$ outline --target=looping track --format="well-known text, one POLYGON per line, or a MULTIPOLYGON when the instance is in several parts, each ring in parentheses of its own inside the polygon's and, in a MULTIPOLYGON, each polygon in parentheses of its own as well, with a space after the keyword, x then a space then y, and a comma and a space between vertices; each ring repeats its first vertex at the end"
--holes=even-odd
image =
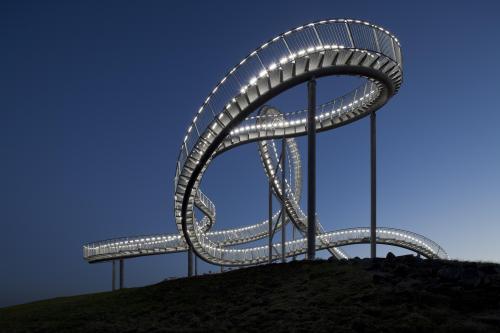
MULTIPOLYGON (((268 262, 268 246, 240 248, 231 247, 268 237, 268 220, 247 227, 218 231, 210 231, 216 221, 215 205, 199 188, 204 172, 214 158, 236 146, 251 142, 258 142, 260 156, 276 197, 284 199, 287 218, 304 234, 307 227, 307 218, 300 208, 301 176, 300 156, 293 137, 306 134, 306 110, 283 114, 274 108, 263 106, 267 101, 288 89, 311 79, 334 75, 360 76, 365 80, 362 85, 345 95, 337 97, 317 108, 316 131, 324 131, 348 124, 380 109, 400 88, 403 76, 400 44, 396 37, 383 28, 358 20, 335 19, 316 22, 290 30, 266 42, 236 65, 216 86, 203 103, 188 129, 178 156, 175 179, 175 198, 174 203, 175 219, 179 235, 157 235, 110 240, 84 245, 84 256, 89 262, 104 261, 119 258, 184 251, 190 247, 204 260, 214 264, 232 266, 256 264, 268 262), (281 171, 278 165, 276 148, 272 139, 286 138, 290 169, 293 176, 282 184, 278 175, 281 171), (200 221, 195 219, 194 208, 204 213, 200 221), (258 116, 250 115, 260 109, 258 116)), ((447 258, 446 252, 438 245, 425 237, 406 231, 387 228, 376 228, 377 243, 389 244, 413 250, 429 258, 447 258)), ((325 232, 317 221, 317 249, 327 249, 339 259, 348 256, 336 247, 370 242, 369 228, 357 228, 325 232)), ((305 238, 285 242, 285 254, 289 256, 305 253, 307 246, 305 238)), ((277 223, 279 213, 274 213, 273 220, 277 223)), ((274 247, 281 250, 282 244, 275 243, 274 247)))

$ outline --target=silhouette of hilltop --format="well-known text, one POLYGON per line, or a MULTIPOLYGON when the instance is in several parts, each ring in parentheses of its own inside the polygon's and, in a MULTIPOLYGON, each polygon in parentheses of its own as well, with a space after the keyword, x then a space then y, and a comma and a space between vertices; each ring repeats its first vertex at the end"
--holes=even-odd
POLYGON ((301 261, 260 266, 230 271, 224 273, 171 280, 145 287, 70 297, 59 298, 0 309, 0 332, 217 332, 221 331, 248 332, 449 332, 500 332, 500 264, 419 259, 411 255, 398 257, 390 254, 385 258, 373 260, 367 259, 301 261))

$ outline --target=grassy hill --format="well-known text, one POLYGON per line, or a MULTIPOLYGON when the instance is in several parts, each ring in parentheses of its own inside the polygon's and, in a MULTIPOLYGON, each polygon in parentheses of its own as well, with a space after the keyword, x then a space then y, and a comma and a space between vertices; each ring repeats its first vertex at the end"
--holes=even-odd
POLYGON ((411 256, 391 257, 386 259, 368 260, 357 259, 337 261, 301 261, 242 269, 215 275, 209 275, 166 281, 155 285, 118 291, 54 299, 0 309, 0 332, 180 332, 184 331, 213 332, 223 331, 246 332, 312 332, 500 332, 500 265, 485 263, 421 260, 411 256))

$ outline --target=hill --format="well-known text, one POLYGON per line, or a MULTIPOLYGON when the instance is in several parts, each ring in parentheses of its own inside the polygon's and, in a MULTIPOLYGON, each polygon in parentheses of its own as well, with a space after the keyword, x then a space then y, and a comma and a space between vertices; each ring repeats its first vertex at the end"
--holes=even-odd
POLYGON ((71 297, 59 298, 0 309, 0 332, 180 332, 184 331, 289 332, 333 331, 338 332, 500 332, 500 265, 485 263, 431 260, 424 260, 411 256, 395 257, 390 255, 385 259, 356 259, 336 261, 300 261, 247 268, 214 275, 209 275, 166 281, 152 286, 71 297))

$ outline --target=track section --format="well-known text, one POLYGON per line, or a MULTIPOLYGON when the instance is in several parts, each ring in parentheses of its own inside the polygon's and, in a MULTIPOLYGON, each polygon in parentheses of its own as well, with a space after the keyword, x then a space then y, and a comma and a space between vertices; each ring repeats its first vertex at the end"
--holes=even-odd
MULTIPOLYGON (((385 29, 366 22, 355 20, 335 19, 316 22, 290 30, 270 40, 251 53, 230 71, 216 86, 203 103, 188 129, 179 153, 175 178, 175 199, 174 203, 176 223, 181 235, 155 235, 111 240, 84 245, 84 257, 90 262, 102 261, 128 257, 186 251, 189 245, 206 261, 216 264, 235 266, 268 262, 267 246, 246 248, 231 248, 227 246, 242 244, 267 236, 268 221, 237 229, 217 231, 210 231, 216 220, 215 206, 199 187, 204 172, 214 157, 240 144, 258 141, 261 157, 270 156, 268 142, 273 139, 286 137, 290 152, 294 151, 290 141, 292 137, 306 134, 306 110, 281 115, 260 113, 257 117, 250 114, 271 98, 292 87, 313 78, 332 75, 354 75, 364 77, 367 81, 355 90, 318 107, 316 125, 318 132, 345 125, 378 110, 398 91, 402 81, 402 61, 399 41, 385 29), (194 219, 194 207, 198 208, 204 215, 200 222, 194 219)), ((430 258, 447 258, 446 252, 435 243, 422 236, 404 230, 377 228, 377 242, 407 248, 430 258)), ((326 232, 318 225, 317 249, 331 249, 338 258, 346 255, 334 247, 369 242, 369 229, 359 228, 326 232)), ((292 180, 285 187, 287 212, 292 222, 301 229, 305 226, 305 217, 298 204, 297 183, 297 166, 295 162, 294 184, 295 191, 291 188, 292 180)), ((306 239, 285 242, 285 252, 288 257, 306 252, 306 239)), ((273 182, 273 190, 279 197, 282 184, 273 182)), ((265 172, 272 177, 269 164, 265 172)), ((280 250, 282 245, 277 243, 272 246, 280 250)), ((264 168, 267 162, 263 158, 264 168)))
MULTIPOLYGON (((240 134, 236 132, 244 119, 270 99, 284 91, 309 79, 332 75, 355 75, 365 77, 373 88, 366 89, 368 84, 364 85, 363 93, 357 89, 347 98, 342 99, 334 112, 325 111, 318 114, 317 127, 319 131, 335 128, 349 123, 379 109, 398 91, 402 81, 402 62, 399 41, 386 30, 366 22, 354 20, 325 20, 302 26, 275 37, 251 53, 230 71, 219 83, 205 100, 189 127, 180 150, 176 171, 174 208, 177 227, 193 250, 203 259, 213 264, 234 265, 248 265, 250 258, 258 258, 258 248, 241 249, 239 258, 227 249, 211 241, 194 216, 195 198, 204 172, 217 153, 230 138, 240 134)), ((275 125, 265 122, 259 130, 259 139, 305 135, 305 118, 275 125)))
MULTIPOLYGON (((284 203, 287 219, 291 221, 297 228, 304 237, 307 229, 307 217, 303 212, 300 206, 300 200, 302 184, 301 160, 297 144, 294 139, 286 139, 286 146, 289 152, 286 156, 291 156, 292 163, 294 178, 293 184, 291 179, 282 184, 282 167, 279 161, 278 152, 273 140, 270 145, 268 140, 262 140, 258 142, 259 153, 266 175, 270 181, 275 195, 284 203)), ((272 107, 264 106, 260 112, 255 124, 249 127, 257 129, 268 123, 274 124, 278 126, 286 120, 280 111, 272 107)), ((348 256, 340 249, 332 247, 327 249, 330 253, 340 259, 348 256)), ((324 234, 324 229, 317 220, 317 234, 324 234)))
MULTIPOLYGON (((156 234, 107 240, 84 245, 84 258, 91 263, 127 258, 187 251, 188 247, 182 236, 178 234, 156 234)), ((306 217, 299 206, 302 186, 302 171, 300 153, 294 138, 288 138, 286 142, 288 161, 289 177, 285 181, 286 204, 287 213, 293 223, 299 228, 305 227, 305 222, 306 217)), ((383 228, 378 228, 378 243, 400 246, 415 251, 429 258, 447 258, 446 252, 434 242, 420 235, 402 230, 383 228)), ((346 254, 334 246, 339 246, 364 243, 369 242, 366 228, 357 228, 325 233, 318 222, 318 249, 327 249, 338 258, 347 258, 346 254)), ((224 246, 238 245, 268 236, 268 221, 266 221, 247 227, 207 232, 212 241, 224 246)), ((279 160, 279 153, 273 140, 260 140, 258 144, 259 154, 266 174, 273 182, 273 190, 280 199, 282 187, 279 160)), ((251 128, 257 128, 259 121, 271 121, 278 124, 284 120, 283 115, 275 108, 264 106, 258 116, 247 119, 258 124, 251 128)), ((306 244, 304 238, 286 243, 286 253, 288 257, 304 253, 306 244)), ((215 219, 215 206, 203 193, 199 192, 196 199, 197 205, 203 205, 203 211, 211 215, 210 219, 215 219)), ((281 220, 276 212, 273 217, 273 223, 277 223, 279 229, 281 220)), ((262 256, 268 253, 267 246, 258 248, 262 256)), ((324 109, 334 104, 333 101, 317 108, 324 109)), ((229 249, 229 252, 239 254, 245 252, 235 249, 229 249)), ((278 254, 281 250, 281 243, 274 246, 278 254)), ((243 139, 251 141, 251 136, 243 139)), ((241 140, 232 144, 237 145, 241 140)), ((279 259, 275 254, 274 259, 279 259)))
MULTIPOLYGON (((92 243, 84 245, 84 258, 91 263, 135 257, 183 252, 188 250, 187 244, 180 235, 176 234, 169 235, 165 234, 121 238, 92 243)), ((426 258, 441 259, 448 259, 448 255, 439 245, 425 237, 408 231, 397 229, 379 227, 377 231, 377 243, 391 245, 405 248, 421 254, 426 258)), ((369 244, 369 228, 352 228, 328 232, 317 236, 317 249, 326 249, 330 247, 343 246, 357 244, 369 244)), ((306 253, 307 243, 306 239, 298 239, 284 243, 287 257, 306 253)), ((256 263, 260 263, 262 257, 267 258, 267 246, 259 248, 260 256, 254 259, 256 263)), ((237 254, 241 252, 237 249, 230 249, 229 252, 237 254)), ((274 246, 279 250, 282 245, 278 243, 274 246)), ((279 259, 278 255, 273 259, 279 259)))
MULTIPOLYGON (((183 251, 187 251, 187 245, 181 235, 173 235, 160 234, 113 239, 88 244, 84 246, 84 258, 92 262, 96 261, 95 258, 116 258, 131 256, 147 255, 156 253, 167 253, 183 251), (156 249, 152 252, 145 250, 152 248, 156 249)), ((268 219, 260 223, 246 227, 208 232, 207 236, 213 241, 222 246, 238 245, 268 237, 268 219)), ((294 139, 288 139, 287 143, 289 154, 289 160, 290 180, 285 184, 291 201, 294 199, 295 207, 301 207, 297 204, 300 200, 302 184, 301 159, 297 145, 294 139), (292 185, 292 174, 294 180, 292 185)), ((199 190, 194 202, 206 214, 200 223, 203 228, 211 221, 215 221, 215 205, 199 190)), ((274 162, 269 158, 264 159, 271 147, 273 151, 273 156, 277 156, 277 150, 273 141, 262 141, 259 147, 262 164, 271 170, 275 170, 278 164, 277 157, 274 162)), ((281 220, 278 212, 273 215, 273 223, 278 231, 281 227, 281 220)), ((330 251, 339 258, 347 258, 347 256, 339 249, 330 251)), ((274 189, 280 189, 281 183, 275 183, 274 189)), ((279 111, 266 107, 265 110, 272 110, 279 111)), ((266 175, 270 174, 266 170, 266 175)))

